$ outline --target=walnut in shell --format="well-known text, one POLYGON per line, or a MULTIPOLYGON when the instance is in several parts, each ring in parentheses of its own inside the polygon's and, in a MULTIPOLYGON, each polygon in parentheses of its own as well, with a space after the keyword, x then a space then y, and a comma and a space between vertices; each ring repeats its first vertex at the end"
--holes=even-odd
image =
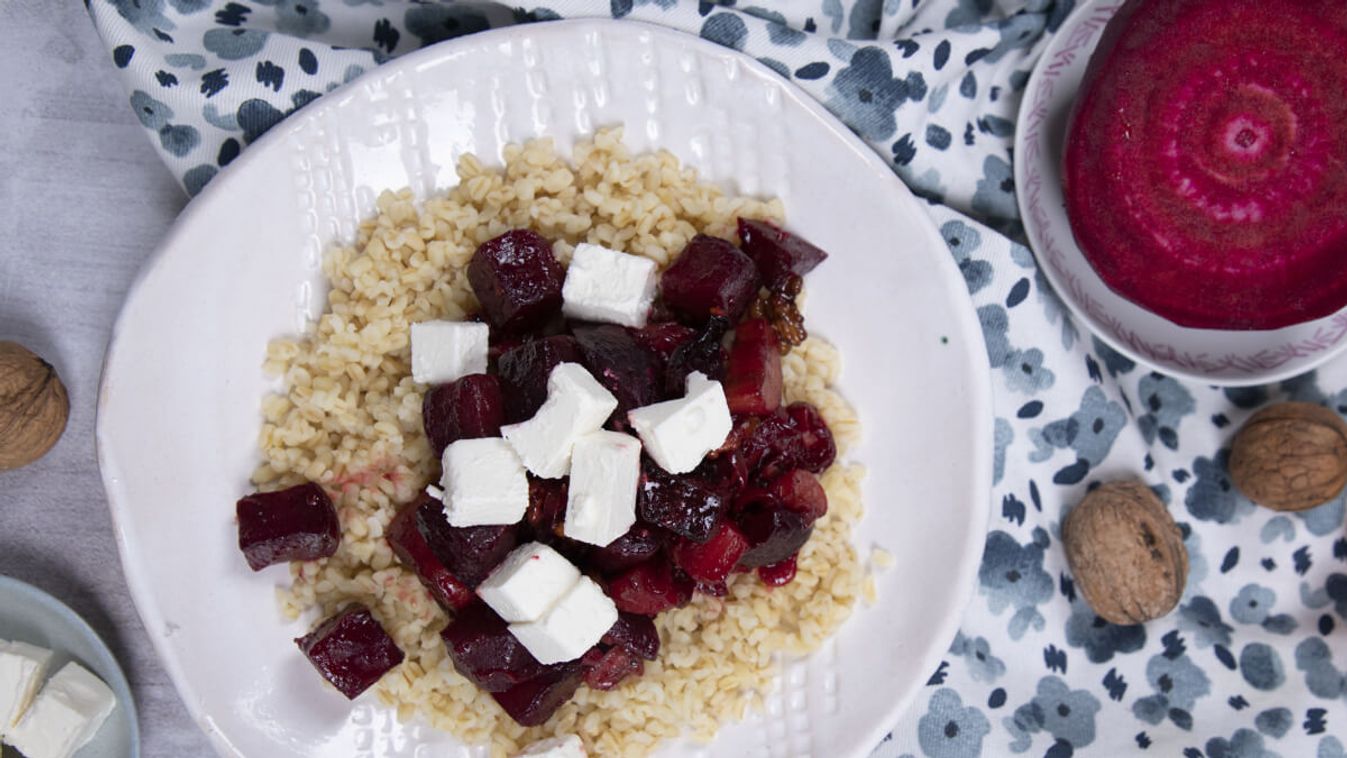
POLYGON ((1297 511, 1314 507, 1334 499, 1347 483, 1347 424, 1331 409, 1313 403, 1285 402, 1266 407, 1249 418, 1234 437, 1229 460, 1229 475, 1239 490, 1256 503, 1276 510, 1297 511))
POLYGON ((69 405, 66 390, 52 366, 22 346, 10 341, 0 341, 0 470, 16 469, 37 460, 53 446, 64 430, 68 419, 69 405))
POLYGON ((1062 538, 1076 587, 1097 615, 1112 623, 1128 625, 1140 623, 1166 615, 1173 609, 1182 595, 1188 573, 1188 555, 1179 529, 1164 505, 1148 486, 1139 481, 1120 481, 1102 485, 1091 492, 1068 514, 1062 526, 1062 538))

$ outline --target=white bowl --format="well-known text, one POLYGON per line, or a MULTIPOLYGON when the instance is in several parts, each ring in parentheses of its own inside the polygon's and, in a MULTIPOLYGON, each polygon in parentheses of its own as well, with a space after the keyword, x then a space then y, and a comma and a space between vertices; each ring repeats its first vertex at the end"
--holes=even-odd
POLYGON ((401 57, 304 108, 267 133, 191 203, 138 279, 114 328, 101 388, 97 433, 100 463, 127 579, 145 627, 190 710, 222 755, 261 758, 397 758, 482 755, 419 722, 403 723, 369 691, 351 704, 323 682, 292 642, 307 626, 281 620, 273 588, 289 581, 285 566, 251 573, 238 550, 233 502, 251 489, 263 396, 277 389, 261 372, 267 340, 304 329, 325 305, 320 255, 333 241, 351 238, 380 189, 410 186, 422 197, 456 184, 455 162, 465 151, 497 164, 504 143, 547 135, 564 151, 598 127, 622 123, 634 151, 665 148, 733 192, 780 196, 791 227, 833 254, 808 278, 809 329, 838 345, 844 364, 840 387, 864 422, 863 439, 851 455, 869 469, 863 487, 867 513, 853 535, 863 560, 877 543, 895 555, 896 566, 877 575, 878 603, 858 608, 833 639, 809 659, 784 661, 765 713, 726 727, 709 748, 673 741, 661 756, 865 756, 891 727, 945 653, 976 580, 990 506, 992 413, 986 349, 961 276, 926 212, 876 154, 808 97, 757 61, 689 35, 626 21, 566 21, 474 34, 401 57))
POLYGON ((1075 242, 1066 213, 1061 182, 1061 163, 1067 120, 1085 69, 1106 23, 1123 3, 1119 0, 1093 0, 1076 9, 1052 39, 1034 69, 1021 104, 1015 143, 1015 180, 1019 205, 1031 247, 1051 284, 1073 312, 1097 337, 1133 360, 1174 376, 1223 386, 1245 386, 1274 382, 1311 370, 1347 349, 1347 309, 1320 319, 1275 330, 1254 331, 1199 329, 1180 326, 1121 297, 1102 281, 1075 242))

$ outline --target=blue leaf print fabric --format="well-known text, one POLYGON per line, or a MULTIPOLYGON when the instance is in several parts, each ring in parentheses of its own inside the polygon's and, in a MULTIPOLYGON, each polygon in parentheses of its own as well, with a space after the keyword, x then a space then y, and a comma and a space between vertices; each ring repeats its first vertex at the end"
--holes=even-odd
POLYGON ((984 558, 958 634, 914 703, 874 752, 874 758, 1163 755, 1190 758, 1347 758, 1347 547, 1343 498, 1306 512, 1284 515, 1257 507, 1235 489, 1228 472, 1230 435, 1259 407, 1282 400, 1316 402, 1347 414, 1347 359, 1274 386, 1221 390, 1150 372, 1081 330, 1038 269, 1019 229, 1011 147, 1020 97, 1037 56, 1077 3, 1072 0, 559 0, 513 4, 390 0, 87 0, 91 15, 126 83, 128 105, 187 192, 196 194, 258 137, 306 104, 393 57, 438 42, 500 26, 582 17, 625 18, 668 26, 750 55, 815 98, 868 143, 915 193, 930 201, 929 212, 963 278, 983 332, 995 392, 994 485, 984 558), (1062 519, 1092 486, 1123 476, 1146 480, 1179 523, 1191 560, 1186 592, 1174 613, 1144 625, 1118 626, 1100 619, 1078 595, 1059 542, 1062 519))

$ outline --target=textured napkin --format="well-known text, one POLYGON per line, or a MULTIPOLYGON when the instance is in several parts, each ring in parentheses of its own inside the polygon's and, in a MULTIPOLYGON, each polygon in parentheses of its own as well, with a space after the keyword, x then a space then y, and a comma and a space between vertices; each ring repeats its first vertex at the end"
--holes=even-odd
POLYGON ((1033 62, 1074 5, 1073 0, 793 0, 760 4, 687 0, 566 0, 512 7, 470 3, 428 4, 383 0, 89 0, 91 14, 130 92, 130 104, 182 186, 193 195, 252 141, 292 111, 393 56, 448 38, 508 24, 568 17, 622 17, 666 25, 750 54, 815 97, 871 145, 913 190, 932 201, 930 212, 965 278, 985 334, 995 393, 995 481, 992 518, 977 590, 948 653, 876 756, 1120 755, 1144 751, 1164 756, 1346 758, 1347 704, 1347 539, 1343 535, 1344 500, 1291 516, 1256 507, 1233 488, 1226 470, 1228 437, 1254 409, 1285 398, 1320 402, 1347 413, 1347 364, 1266 388, 1221 391, 1148 372, 1094 340, 1073 321, 1021 243, 1010 160, 1015 113, 1033 62), (1120 627, 1099 621, 1076 592, 1059 543, 1061 518, 1093 482, 1139 475, 1157 490, 1183 529, 1192 564, 1186 594, 1174 614, 1142 626, 1120 627))

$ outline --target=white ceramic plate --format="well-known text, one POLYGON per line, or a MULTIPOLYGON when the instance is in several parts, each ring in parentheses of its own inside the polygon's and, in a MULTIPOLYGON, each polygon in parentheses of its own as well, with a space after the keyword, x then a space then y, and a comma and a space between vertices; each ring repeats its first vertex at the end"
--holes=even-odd
MULTIPOLYGON (((129 584, 146 627, 188 705, 223 754, 258 758, 465 755, 451 738, 418 725, 400 726, 369 692, 353 706, 324 685, 290 640, 307 630, 279 620, 272 588, 289 578, 283 567, 253 575, 237 550, 232 503, 250 489, 263 394, 276 389, 260 372, 268 339, 302 330, 324 305, 319 255, 334 240, 349 238, 381 189, 409 186, 422 195, 453 185, 455 160, 466 151, 498 160, 504 143, 551 135, 563 151, 599 126, 626 124, 626 140, 635 151, 663 147, 733 191, 782 197, 790 226, 833 254, 809 279, 809 327, 839 345, 845 364, 842 388, 864 419, 865 439, 855 456, 868 466, 865 521, 857 531, 862 556, 878 543, 896 555, 899 565, 877 576, 880 600, 873 608, 860 607, 835 640, 809 660, 786 665, 768 715, 726 728, 709 750, 716 755, 862 756, 879 740, 930 674, 953 636, 982 552, 989 502, 992 415, 985 348, 960 275, 925 212, 876 155, 811 101, 762 65, 697 38, 630 22, 578 21, 541 24, 473 35, 401 58, 309 106, 271 131, 193 201, 138 280, 115 327, 101 388, 97 436, 101 464, 129 584)), ((706 748, 671 744, 661 755, 705 755, 706 748)))
POLYGON ((1032 73, 1022 101, 1015 140, 1015 177, 1019 205, 1030 244, 1054 289, 1088 328, 1113 348, 1139 362, 1175 376, 1224 386, 1244 386, 1274 382, 1311 370, 1347 349, 1347 308, 1328 317, 1276 330, 1252 331, 1183 328, 1118 296, 1100 279, 1075 242, 1067 218, 1061 186, 1061 161, 1068 117, 1088 61, 1108 20, 1123 0, 1092 0, 1076 10, 1051 40, 1032 73))
MULTIPOLYGON (((26 642, 54 651, 48 674, 53 675, 70 660, 77 661, 102 679, 110 687, 117 699, 117 706, 90 743, 78 752, 79 758, 136 758, 141 754, 135 704, 126 679, 115 658, 91 627, 70 608, 45 592, 12 578, 0 576, 0 639, 26 642)), ((7 747, 2 750, 4 756, 17 755, 17 751, 7 747)))

